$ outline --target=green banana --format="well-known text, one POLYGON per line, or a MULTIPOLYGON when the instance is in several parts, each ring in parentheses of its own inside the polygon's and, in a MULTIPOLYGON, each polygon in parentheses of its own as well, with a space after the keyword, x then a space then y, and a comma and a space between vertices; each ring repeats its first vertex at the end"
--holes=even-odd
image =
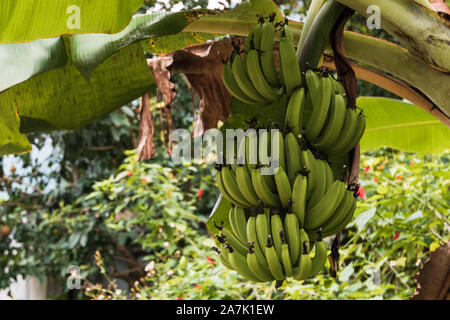
POLYGON ((274 176, 277 189, 280 200, 282 207, 287 207, 289 202, 291 199, 291 187, 288 176, 287 175, 285 171, 280 166, 274 176))
POLYGON ((282 265, 281 264, 274 247, 271 242, 271 237, 272 236, 268 235, 267 240, 266 251, 266 255, 267 263, 271 272, 273 276, 276 280, 284 280, 285 278, 282 265))
POLYGON ((256 276, 249 268, 247 264, 247 260, 246 255, 242 255, 238 252, 234 251, 233 247, 229 247, 229 254, 228 252, 230 262, 234 269, 240 274, 246 278, 252 281, 259 282, 264 282, 264 279, 262 279, 256 276))
POLYGON ((352 150, 360 140, 364 134, 366 122, 365 120, 365 116, 361 114, 359 114, 357 120, 357 125, 355 131, 351 140, 338 154, 345 154, 352 150))
POLYGON ((253 27, 248 36, 244 48, 243 61, 245 66, 246 65, 247 59, 247 55, 250 50, 254 48, 258 48, 259 49, 261 42, 262 33, 262 29, 264 21, 260 17, 257 24, 253 27))
POLYGON ((353 202, 351 207, 347 214, 337 226, 332 229, 331 229, 324 231, 323 230, 323 235, 326 236, 328 236, 334 234, 343 230, 346 226, 352 219, 355 211, 356 205, 356 198, 353 202))
POLYGON ((314 146, 318 149, 324 151, 328 150, 338 139, 340 137, 336 133, 341 131, 344 124, 346 107, 344 98, 342 95, 336 94, 334 98, 334 104, 330 104, 330 113, 329 120, 324 129, 321 133, 317 140, 315 141, 314 146))
POLYGON ((234 78, 230 65, 225 65, 223 66, 222 75, 222 79, 224 84, 227 89, 234 97, 243 102, 248 104, 255 105, 260 104, 259 102, 255 101, 250 98, 242 91, 234 78))
POLYGON ((278 77, 277 72, 275 68, 274 62, 273 49, 275 33, 275 27, 272 21, 263 25, 261 40, 261 44, 260 49, 262 52, 260 56, 260 61, 263 73, 265 78, 269 84, 273 87, 277 87, 278 83, 278 77))
POLYGON ((219 255, 219 258, 222 264, 228 268, 232 270, 234 270, 234 268, 231 264, 229 260, 228 253, 228 251, 223 248, 223 249, 218 251, 219 255))
POLYGON ((271 102, 277 100, 279 96, 276 91, 266 80, 263 74, 258 51, 254 50, 250 50, 247 57, 247 69, 248 75, 254 86, 259 94, 267 100, 271 102))
POLYGON ((352 206, 354 198, 352 192, 348 190, 346 190, 342 200, 341 201, 332 216, 327 220, 325 222, 322 227, 322 234, 324 234, 328 231, 334 229, 346 216, 348 212, 352 206))
POLYGON ((292 190, 292 209, 295 214, 298 218, 299 224, 302 228, 304 226, 305 218, 307 184, 307 179, 306 175, 298 174, 294 182, 292 190))
POLYGON ((298 280, 302 280, 307 279, 311 272, 312 267, 312 263, 311 258, 309 252, 307 248, 306 242, 304 242, 302 248, 302 253, 300 258, 299 267, 295 270, 294 271, 294 279, 298 280))
POLYGON ((304 134, 307 140, 313 142, 319 135, 322 129, 324 124, 327 117, 330 104, 331 94, 332 89, 331 80, 328 76, 320 79, 319 94, 318 98, 312 95, 313 110, 310 117, 305 129, 304 134))
POLYGON ((306 248, 307 252, 310 252, 311 248, 311 244, 310 239, 307 232, 306 232, 304 228, 300 229, 300 243, 306 245, 306 248))
POLYGON ((292 262, 291 260, 289 247, 287 243, 286 242, 285 236, 283 231, 280 231, 280 237, 282 240, 281 255, 281 259, 285 273, 286 277, 292 277, 293 273, 292 262))
POLYGON ((358 116, 355 110, 351 108, 346 108, 346 112, 345 117, 344 124, 339 134, 339 138, 333 146, 329 149, 327 151, 329 155, 335 155, 340 154, 345 147, 351 142, 354 136, 355 132, 357 128, 357 122, 358 124, 357 118, 358 116))
POLYGON ((247 238, 249 243, 252 247, 255 253, 257 258, 260 265, 262 265, 266 264, 265 253, 265 246, 261 247, 259 244, 257 235, 256 224, 256 209, 252 208, 250 216, 248 220, 247 221, 247 238))
POLYGON ((311 270, 308 276, 309 277, 315 276, 315 275, 319 273, 324 266, 326 262, 328 257, 327 252, 327 248, 325 243, 319 236, 319 240, 315 245, 315 256, 312 258, 311 263, 311 270))
POLYGON ((236 170, 236 181, 239 189, 242 194, 249 203, 253 206, 259 206, 259 200, 252 183, 250 170, 248 166, 244 165, 240 165, 236 170))
POLYGON ((300 228, 298 222, 297 216, 293 213, 288 211, 285 216, 284 227, 287 242, 289 246, 292 265, 296 265, 299 255, 301 251, 300 244, 300 228))
POLYGON ((278 209, 272 207, 271 211, 272 215, 271 216, 271 232, 274 246, 278 257, 280 261, 282 257, 281 255, 282 240, 280 236, 280 233, 283 229, 283 223, 279 214, 279 213, 278 209))
POLYGON ((333 77, 332 79, 333 91, 333 92, 337 94, 342 95, 346 94, 345 89, 341 83, 333 77))
MULTIPOLYGON (((265 129, 261 129, 263 130, 259 130, 259 144, 258 148, 259 156, 259 162, 261 166, 266 167, 270 165, 271 159, 268 155, 271 153, 271 139, 269 131, 265 129)), ((263 176, 261 171, 261 175, 264 181, 271 191, 275 193, 277 192, 277 189, 273 175, 274 174, 264 174, 263 176)))
POLYGON ((232 73, 235 80, 238 85, 241 89, 248 97, 262 105, 266 105, 271 102, 266 99, 260 95, 250 80, 246 71, 246 66, 244 66, 240 56, 236 56, 233 60, 231 67, 232 67, 232 73))
POLYGON ((294 92, 290 98, 289 102, 287 107, 285 120, 286 124, 292 131, 296 137, 303 133, 302 126, 302 117, 304 105, 305 103, 304 88, 297 88, 294 92))
POLYGON ((266 244, 267 238, 267 236, 271 234, 270 219, 269 222, 265 212, 261 207, 256 217, 256 232, 258 241, 260 248, 264 248, 266 244))
MULTIPOLYGON (((309 199, 307 203, 307 209, 308 211, 317 204, 324 195, 326 191, 327 181, 327 174, 324 161, 320 160, 314 160, 315 164, 315 169, 312 174, 313 176, 315 187, 312 191, 309 199)), ((311 177, 311 175, 308 176, 311 177)))
POLYGON ((221 229, 222 235, 226 242, 227 242, 232 246, 234 250, 238 251, 241 255, 246 255, 246 254, 248 250, 247 246, 240 240, 239 240, 237 236, 233 234, 234 233, 226 228, 221 229))
POLYGON ((305 219, 305 229, 310 230, 314 230, 322 226, 325 221, 334 213, 342 198, 346 189, 346 187, 344 183, 336 179, 320 201, 313 207, 307 213, 305 219))
POLYGON ((272 192, 270 188, 265 181, 262 176, 259 167, 254 169, 253 168, 251 173, 252 179, 252 183, 255 191, 261 201, 265 204, 274 207, 279 207, 281 204, 278 196, 276 193, 272 192))
POLYGON ((280 66, 283 70, 283 75, 285 83, 287 94, 290 96, 296 88, 302 87, 302 82, 300 68, 297 59, 295 48, 293 42, 289 36, 289 27, 285 25, 281 33, 281 37, 279 43, 280 66))
POLYGON ((290 184, 292 185, 295 179, 296 175, 302 168, 302 160, 300 156, 301 154, 301 150, 296 137, 293 132, 289 132, 285 137, 284 141, 285 145, 286 162, 287 172, 290 184))
POLYGON ((265 281, 270 281, 274 280, 274 279, 267 266, 267 264, 263 266, 259 263, 255 253, 250 249, 248 253, 247 254, 247 264, 249 268, 249 270, 259 278, 264 280, 265 281))
POLYGON ((242 242, 247 243, 248 241, 246 231, 246 226, 247 222, 246 219, 245 210, 244 209, 239 207, 235 207, 233 211, 234 211, 234 225, 237 230, 236 234, 242 242))
POLYGON ((228 217, 232 232, 238 237, 240 241, 244 241, 242 240, 244 239, 240 238, 237 227, 235 223, 236 223, 235 214, 235 205, 232 204, 229 212, 228 217))
MULTIPOLYGON (((286 173, 286 165, 285 156, 284 139, 282 133, 279 131, 273 131, 271 135, 271 143, 274 144, 278 143, 278 167, 282 168, 286 173)), ((271 154, 271 157, 273 158, 276 156, 271 154)))
POLYGON ((317 173, 318 169, 316 165, 316 161, 314 156, 310 150, 308 149, 302 151, 302 160, 305 171, 310 173, 308 174, 307 193, 307 199, 310 199, 313 193, 313 191, 320 182, 320 177, 317 173))
POLYGON ((269 155, 270 151, 270 135, 268 130, 266 129, 262 129, 258 130, 258 132, 259 137, 258 142, 258 161, 260 165, 269 165, 270 161, 269 155))
POLYGON ((331 168, 331 166, 327 161, 323 160, 321 160, 325 168, 326 174, 326 188, 324 189, 328 190, 328 189, 334 181, 334 174, 331 168))
POLYGON ((232 173, 232 169, 227 166, 226 166, 222 168, 222 178, 224 186, 229 195, 231 195, 233 199, 235 199, 240 203, 244 204, 245 207, 252 207, 251 203, 247 201, 240 191, 236 181, 236 176, 235 178, 233 171, 232 173))
POLYGON ((307 70, 305 74, 306 84, 308 91, 308 92, 313 100, 321 99, 320 98, 320 78, 318 74, 312 70, 307 70))
POLYGON ((216 174, 217 179, 217 183, 223 197, 231 203, 240 206, 245 207, 248 205, 239 202, 239 201, 233 198, 228 192, 224 185, 222 173, 223 168, 220 168, 217 172, 217 176, 216 174))
POLYGON ((245 147, 246 163, 250 169, 251 169, 255 168, 258 162, 258 137, 255 131, 255 134, 249 135, 245 137, 245 147))

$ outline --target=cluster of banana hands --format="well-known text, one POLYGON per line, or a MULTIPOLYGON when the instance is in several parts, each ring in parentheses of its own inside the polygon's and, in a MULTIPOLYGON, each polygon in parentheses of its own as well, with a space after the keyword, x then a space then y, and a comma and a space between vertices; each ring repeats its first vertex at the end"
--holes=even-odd
POLYGON ((264 133, 255 147, 250 137, 246 136, 238 147, 238 156, 234 159, 225 159, 226 165, 217 165, 217 182, 223 197, 232 204, 227 221, 213 222, 220 233, 216 236, 218 247, 212 248, 217 252, 222 263, 252 281, 263 282, 276 280, 281 281, 290 277, 300 281, 313 276, 321 271, 327 261, 327 246, 322 238, 340 232, 353 218, 359 186, 354 182, 345 182, 347 173, 336 179, 327 157, 346 154, 354 148, 361 138, 365 129, 365 118, 361 111, 358 115, 356 106, 347 106, 344 87, 326 70, 312 69, 302 72, 299 65, 291 31, 286 23, 273 24, 274 15, 270 15, 267 22, 263 16, 249 34, 243 52, 237 46, 223 67, 223 82, 232 95, 239 100, 248 104, 265 106, 279 99, 285 93, 289 98, 285 116, 285 128, 284 132, 264 133), (267 163, 262 161, 262 150, 267 151, 268 141, 276 142, 278 157, 277 169, 272 175, 260 173, 267 163), (279 48, 280 70, 275 69, 273 50, 277 31, 279 34, 279 48), (254 148, 259 149, 255 156, 254 148))

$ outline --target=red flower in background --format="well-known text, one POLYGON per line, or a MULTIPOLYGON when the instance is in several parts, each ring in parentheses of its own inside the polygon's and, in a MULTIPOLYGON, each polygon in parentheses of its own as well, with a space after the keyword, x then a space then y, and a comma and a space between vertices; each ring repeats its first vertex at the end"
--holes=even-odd
POLYGON ((141 178, 141 182, 143 183, 147 183, 147 179, 145 178, 141 178))
POLYGON ((410 161, 410 165, 413 166, 415 165, 415 162, 414 161, 410 161))
POLYGON ((132 175, 133 173, 133 171, 131 170, 129 171, 128 171, 127 175, 128 177, 132 175))
POLYGON ((212 264, 214 264, 214 259, 213 259, 209 256, 208 255, 207 260, 208 262, 212 264))
POLYGON ((403 176, 402 175, 398 175, 395 179, 396 180, 403 180, 403 176))
POLYGON ((365 191, 363 187, 361 186, 359 186, 358 193, 358 197, 360 198, 364 198, 365 196, 365 191))
POLYGON ((201 286, 197 284, 194 286, 194 289, 201 289, 201 286))
POLYGON ((398 239, 400 234, 400 232, 398 232, 394 235, 393 239, 394 241, 398 239))
POLYGON ((378 181, 380 180, 376 177, 372 180, 376 183, 380 182, 378 181))
POLYGON ((364 169, 364 173, 367 173, 369 171, 370 167, 368 164, 364 169))
POLYGON ((198 200, 199 198, 200 200, 203 194, 203 190, 201 189, 199 189, 197 193, 198 200))
POLYGON ((176 300, 183 300, 183 298, 179 297, 177 297, 176 300))

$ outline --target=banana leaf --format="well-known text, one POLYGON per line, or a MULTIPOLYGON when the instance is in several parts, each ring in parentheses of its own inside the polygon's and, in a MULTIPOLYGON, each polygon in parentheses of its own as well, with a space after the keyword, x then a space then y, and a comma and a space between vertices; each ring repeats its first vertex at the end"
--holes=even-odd
POLYGON ((389 147, 407 152, 434 153, 443 151, 450 148, 450 128, 447 127, 438 120, 418 107, 398 100, 378 97, 358 97, 357 104, 363 111, 366 116, 366 130, 361 141, 361 151, 372 150, 381 147, 389 147))
POLYGON ((132 16, 143 4, 143 0, 2 0, 0 3, 0 43, 10 43, 27 42, 39 39, 57 37, 66 34, 101 33, 117 33, 129 24, 132 16))

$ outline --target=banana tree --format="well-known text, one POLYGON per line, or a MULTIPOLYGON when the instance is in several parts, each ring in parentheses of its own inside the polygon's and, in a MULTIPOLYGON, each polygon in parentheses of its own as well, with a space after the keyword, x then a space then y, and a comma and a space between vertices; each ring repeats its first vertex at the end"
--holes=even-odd
MULTIPOLYGON (((59 130, 75 130, 115 110, 159 86, 165 95, 165 102, 169 104, 174 94, 170 79, 171 73, 180 73, 203 76, 209 72, 199 63, 189 64, 185 61, 203 61, 215 53, 216 58, 208 61, 211 74, 223 68, 218 57, 227 57, 231 45, 227 36, 246 37, 258 22, 256 15, 272 16, 276 23, 283 23, 285 19, 279 8, 270 0, 250 0, 228 10, 192 10, 180 12, 164 12, 133 15, 144 1, 97 0, 85 1, 33 0, 24 5, 25 0, 5 0, 0 7, 0 155, 26 153, 31 149, 26 133, 59 130), (163 53, 159 58, 148 60, 146 54, 158 55, 163 53), (44 22, 48 15, 57 17, 50 23, 44 22)), ((410 0, 313 0, 305 22, 288 21, 297 50, 300 68, 324 66, 342 72, 342 59, 356 77, 388 90, 412 103, 376 97, 362 97, 357 100, 358 107, 363 108, 367 118, 366 130, 361 142, 362 151, 385 146, 413 152, 435 152, 450 148, 450 11, 442 1, 410 0), (355 13, 371 18, 373 14, 378 14, 381 27, 395 38, 396 43, 358 33, 343 30, 346 20, 340 21, 344 12, 350 16, 355 13)), ((228 110, 224 115, 224 129, 241 127, 253 117, 262 112, 224 94, 221 102, 228 110)), ((287 101, 282 99, 265 109, 265 119, 283 119, 287 101)), ((209 85, 204 81, 192 84, 204 99, 201 113, 214 113, 214 105, 199 84, 209 85)), ((219 200, 213 214, 217 217, 229 211, 230 202, 219 200)), ((203 124, 202 131, 218 126, 218 119, 203 124)), ((334 160, 347 163, 352 168, 360 168, 345 157, 334 160)), ((148 109, 144 102, 141 113, 143 120, 148 109)), ((353 161, 359 160, 356 149, 352 154, 353 161)), ((208 226, 213 231, 215 227, 210 219, 208 226)))

